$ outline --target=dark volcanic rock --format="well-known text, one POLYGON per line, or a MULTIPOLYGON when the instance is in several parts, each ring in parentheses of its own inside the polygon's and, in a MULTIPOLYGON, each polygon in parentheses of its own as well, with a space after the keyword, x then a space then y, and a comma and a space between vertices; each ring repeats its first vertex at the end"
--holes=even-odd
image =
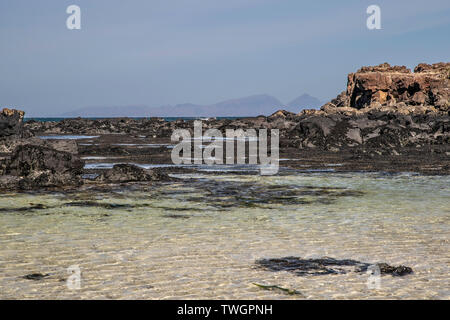
POLYGON ((84 166, 84 162, 75 155, 68 152, 60 151, 45 146, 29 145, 19 145, 9 158, 2 161, 0 168, 4 175, 1 180, 0 187, 11 189, 30 190, 45 187, 60 187, 81 185, 80 175, 84 166))
POLYGON ((150 170, 146 170, 138 167, 138 166, 130 164, 116 164, 112 169, 106 170, 106 172, 100 175, 96 180, 101 181, 112 183, 128 182, 151 181, 162 181, 169 180, 168 175, 156 169, 150 170))
POLYGON ((298 123, 288 134, 292 146, 303 148, 320 148, 326 150, 338 151, 344 148, 374 149, 380 151, 390 150, 421 145, 441 145, 450 143, 450 118, 447 114, 437 113, 415 114, 405 114, 386 111, 377 111, 373 110, 369 112, 359 113, 352 115, 338 113, 303 115, 299 118, 298 123))
MULTIPOLYGON (((385 64, 363 68, 347 76, 347 90, 318 110, 304 110, 298 114, 281 110, 269 116, 260 116, 252 118, 228 119, 211 119, 202 121, 203 131, 216 128, 224 134, 227 129, 279 129, 280 151, 289 153, 291 149, 308 155, 334 157, 340 164, 344 159, 338 157, 343 154, 354 163, 358 162, 362 171, 371 168, 380 169, 377 163, 388 169, 413 152, 420 155, 418 162, 421 168, 425 168, 429 158, 419 152, 434 151, 434 165, 425 170, 443 171, 448 172, 448 160, 450 139, 449 80, 450 76, 450 63, 438 63, 433 65, 419 64, 412 72, 405 67, 385 64), (385 158, 379 156, 390 156, 385 158)), ((35 134, 61 134, 102 135, 101 141, 107 135, 120 134, 124 137, 142 137, 146 139, 169 139, 175 129, 186 129, 193 135, 194 121, 165 121, 160 118, 136 119, 122 118, 93 120, 77 118, 54 122, 43 122, 29 121, 24 124, 25 129, 35 134)), ((136 162, 143 162, 150 158, 155 162, 155 155, 145 154, 144 149, 119 146, 109 143, 100 142, 92 145, 79 145, 80 153, 87 156, 121 156, 129 158, 137 157, 136 162)), ((116 179, 111 172, 110 181, 143 181, 132 174, 127 178, 128 173, 116 179)), ((4 147, 0 143, 0 152, 7 153, 14 145, 4 147)), ((166 150, 162 150, 156 158, 161 159, 166 150)))
POLYGON ((7 164, 5 172, 7 174, 21 176, 27 176, 36 171, 47 171, 51 174, 62 174, 69 173, 77 175, 77 174, 81 174, 85 163, 75 155, 68 152, 60 151, 47 147, 32 145, 22 145, 16 148, 7 164))
POLYGON ((56 122, 49 122, 27 121, 24 125, 24 127, 34 133, 45 134, 73 134, 77 135, 124 134, 141 134, 147 136, 170 137, 174 128, 182 127, 184 120, 180 123, 176 121, 168 122, 160 118, 137 119, 121 118, 99 119, 95 120, 78 118, 66 119, 56 122))

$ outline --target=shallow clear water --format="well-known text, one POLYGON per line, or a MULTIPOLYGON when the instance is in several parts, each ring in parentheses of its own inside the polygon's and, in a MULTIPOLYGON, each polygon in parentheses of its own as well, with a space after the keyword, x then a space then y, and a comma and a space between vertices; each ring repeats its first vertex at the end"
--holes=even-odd
POLYGON ((56 299, 73 298, 220 299, 290 299, 303 297, 286 295, 282 292, 262 290, 251 283, 275 285, 300 291, 307 298, 323 299, 330 298, 355 299, 397 298, 402 299, 425 298, 449 299, 449 275, 450 177, 429 177, 409 174, 391 175, 371 173, 330 173, 316 172, 280 176, 232 175, 179 175, 184 180, 170 184, 150 186, 146 191, 115 189, 107 193, 87 191, 74 194, 1 194, 0 199, 0 298, 33 298, 56 299), (339 275, 299 276, 286 271, 276 272, 255 268, 255 259, 285 257, 316 258, 326 256, 338 259, 354 259, 370 263, 385 262, 394 265, 402 264, 413 268, 414 274, 402 277, 382 276, 380 289, 369 289, 367 285, 368 275, 354 272, 339 275), (69 290, 66 285, 67 267, 77 264, 81 270, 81 290, 69 290), (33 273, 51 274, 40 281, 22 279, 24 275, 33 273))

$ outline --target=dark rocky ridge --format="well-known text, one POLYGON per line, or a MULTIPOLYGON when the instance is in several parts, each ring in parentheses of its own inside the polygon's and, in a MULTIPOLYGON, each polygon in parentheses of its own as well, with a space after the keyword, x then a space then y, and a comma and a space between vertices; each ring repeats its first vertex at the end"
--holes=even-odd
MULTIPOLYGON (((34 136, 33 132, 23 126, 23 111, 4 109, 0 114, 0 123, 3 129, 0 133, 0 189, 7 190, 43 190, 67 188, 77 188, 84 184, 86 180, 81 177, 85 172, 84 168, 85 162, 80 157, 78 144, 73 140, 43 140, 34 136)), ((165 181, 170 179, 167 175, 159 170, 145 170, 132 165, 123 164, 114 166, 111 170, 104 171, 93 181, 98 184, 148 181, 165 181)))
MULTIPOLYGON (((364 67, 348 76, 347 91, 340 94, 337 98, 326 104, 319 110, 305 110, 297 114, 281 110, 268 117, 263 116, 233 120, 215 120, 203 121, 204 129, 216 128, 224 132, 229 128, 279 129, 284 146, 290 146, 303 149, 308 148, 320 148, 324 150, 338 151, 350 147, 374 148, 384 152, 389 149, 427 145, 441 145, 449 143, 449 89, 450 63, 440 63, 432 65, 420 64, 412 74, 406 67, 391 67, 388 63, 373 67, 364 67)), ((24 127, 31 132, 42 134, 87 134, 92 135, 118 133, 136 135, 144 135, 148 137, 169 138, 174 129, 184 128, 192 131, 194 121, 181 121, 167 122, 159 118, 136 120, 126 118, 95 120, 77 118, 64 120, 59 122, 27 122, 24 127)))
MULTIPOLYGON (((318 168, 329 169, 331 164, 340 164, 333 170, 340 171, 366 170, 395 172, 404 171, 415 171, 430 174, 450 174, 450 125, 449 92, 450 62, 431 65, 419 64, 412 73, 406 68, 384 64, 373 67, 364 67, 348 76, 347 90, 318 110, 304 110, 297 114, 282 110, 271 115, 231 120, 210 119, 202 122, 204 130, 214 128, 223 132, 227 129, 278 129, 280 133, 280 157, 290 160, 279 164, 293 169, 318 168)), ((120 118, 93 120, 78 118, 52 122, 23 121, 23 112, 5 109, 0 114, 0 172, 0 188, 36 188, 46 186, 78 185, 86 180, 80 178, 82 173, 98 173, 99 177, 87 183, 93 184, 167 180, 165 175, 159 176, 155 170, 119 166, 109 171, 81 170, 80 156, 113 157, 120 163, 171 164, 170 150, 164 146, 172 143, 169 138, 175 129, 187 129, 193 132, 193 121, 180 120, 169 122, 159 118, 138 119, 120 118), (41 140, 36 135, 61 135, 68 134, 100 136, 95 141, 41 140), (160 144, 160 147, 148 148, 145 144, 160 144)), ((179 169, 171 168, 163 170, 172 172, 179 169)))
MULTIPOLYGON (((305 110, 297 114, 281 110, 268 117, 263 116, 233 120, 215 120, 203 121, 204 129, 217 128, 223 132, 227 129, 244 128, 280 129, 281 147, 289 147, 302 150, 320 150, 334 152, 349 152, 357 154, 382 154, 399 155, 404 148, 420 149, 435 146, 436 151, 445 154, 448 150, 450 136, 449 103, 449 85, 450 63, 440 63, 431 65, 419 64, 413 74, 405 67, 391 66, 387 64, 371 67, 364 67, 348 76, 347 90, 318 110, 305 110)), ((167 122, 159 118, 136 120, 126 118, 114 119, 90 120, 77 118, 50 123, 27 122, 25 127, 33 133, 46 134, 87 134, 92 135, 118 133, 158 138, 169 138, 174 129, 183 128, 192 130, 194 121, 181 121, 167 122)))

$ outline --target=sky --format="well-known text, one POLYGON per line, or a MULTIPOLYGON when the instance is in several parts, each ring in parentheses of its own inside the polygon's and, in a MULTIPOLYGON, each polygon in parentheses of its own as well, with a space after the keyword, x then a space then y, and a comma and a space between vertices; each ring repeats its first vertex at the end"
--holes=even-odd
POLYGON ((211 104, 228 99, 268 93, 286 103, 305 92, 324 101, 333 98, 346 87, 346 75, 365 65, 374 65, 385 62, 412 68, 420 62, 431 63, 450 60, 450 0, 351 0, 345 1, 253 0, 40 0, 0 0, 0 107, 11 106, 27 111, 28 116, 50 116, 85 107, 141 105, 155 107, 182 103, 211 104), (366 26, 367 6, 377 4, 381 10, 381 30, 369 30, 366 26), (77 4, 81 9, 81 30, 68 30, 66 7, 77 4))

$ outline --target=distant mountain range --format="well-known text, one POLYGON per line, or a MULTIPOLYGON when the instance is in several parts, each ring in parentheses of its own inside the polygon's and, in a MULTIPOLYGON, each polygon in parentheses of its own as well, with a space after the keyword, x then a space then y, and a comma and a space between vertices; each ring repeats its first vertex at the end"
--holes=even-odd
POLYGON ((292 111, 292 110, 301 108, 301 110, 306 108, 316 108, 322 105, 321 101, 315 97, 311 96, 307 94, 303 94, 290 102, 290 103, 287 104, 288 110, 289 111, 295 112, 299 112, 300 110, 298 111, 292 111))
POLYGON ((285 105, 276 98, 269 95, 262 94, 241 98, 228 100, 210 105, 199 105, 189 103, 156 107, 140 106, 121 106, 87 107, 62 114, 57 116, 66 117, 165 117, 206 117, 221 116, 225 117, 230 116, 248 116, 269 115, 278 110, 283 109, 297 113, 306 108, 317 108, 322 104, 320 100, 307 94, 302 95, 285 105))

